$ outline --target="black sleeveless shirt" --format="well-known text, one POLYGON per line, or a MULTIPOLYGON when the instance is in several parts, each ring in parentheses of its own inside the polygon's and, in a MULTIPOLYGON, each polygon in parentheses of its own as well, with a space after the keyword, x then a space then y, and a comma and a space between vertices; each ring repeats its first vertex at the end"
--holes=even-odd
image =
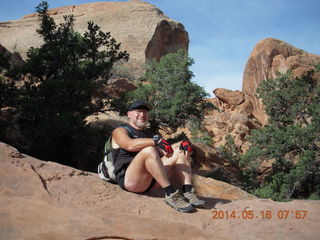
MULTIPOLYGON (((124 165, 129 165, 133 159, 138 153, 139 152, 130 152, 125 150, 121 148, 117 149, 111 149, 111 151, 113 160, 114 168, 115 166, 114 173, 116 174, 121 170, 124 165)), ((133 134, 134 132, 133 137, 129 131, 128 134, 130 138, 152 138, 154 134, 152 133, 150 129, 141 130, 137 130, 132 127, 129 125, 127 125, 130 129, 133 134)))

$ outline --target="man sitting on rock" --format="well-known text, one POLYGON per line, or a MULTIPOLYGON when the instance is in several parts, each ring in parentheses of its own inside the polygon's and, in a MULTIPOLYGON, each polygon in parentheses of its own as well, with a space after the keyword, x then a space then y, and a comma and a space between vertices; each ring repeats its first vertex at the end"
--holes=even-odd
POLYGON ((153 135, 149 129, 147 129, 148 123, 148 112, 151 108, 147 103, 140 101, 135 101, 128 107, 129 127, 135 135, 131 136, 127 129, 120 127, 116 128, 112 134, 112 155, 114 160, 116 179, 119 186, 123 189, 130 192, 141 193, 157 187, 159 184, 165 193, 165 202, 176 210, 183 212, 192 212, 193 206, 198 207, 203 206, 205 202, 197 197, 191 182, 191 166, 188 158, 192 152, 191 142, 183 141, 172 146, 163 139, 160 139, 158 135, 153 135), (175 173, 183 185, 182 188, 183 194, 174 188, 168 178, 175 173))

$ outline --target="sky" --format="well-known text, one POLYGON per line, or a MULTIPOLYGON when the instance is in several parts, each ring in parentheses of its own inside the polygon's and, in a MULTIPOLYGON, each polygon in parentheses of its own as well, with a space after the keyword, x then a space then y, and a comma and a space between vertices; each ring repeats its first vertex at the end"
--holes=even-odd
MULTIPOLYGON (((259 41, 268 38, 277 38, 307 52, 320 55, 320 0, 315 0, 146 0, 162 10, 166 16, 183 24, 189 35, 189 56, 195 60, 190 70, 194 73, 193 81, 204 88, 212 96, 212 91, 217 88, 226 88, 232 90, 241 90, 243 73, 247 61, 252 50, 259 41)), ((0 22, 19 19, 23 16, 34 12, 35 7, 39 4, 41 0, 1 0, 0 9, 0 22)), ((47 0, 50 8, 93 2, 97 2, 100 0, 47 0)))

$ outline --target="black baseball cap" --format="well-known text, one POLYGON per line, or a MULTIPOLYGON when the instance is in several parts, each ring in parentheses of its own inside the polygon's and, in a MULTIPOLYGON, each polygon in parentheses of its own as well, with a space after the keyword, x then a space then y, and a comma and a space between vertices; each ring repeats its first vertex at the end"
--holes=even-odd
POLYGON ((150 111, 152 109, 150 105, 145 102, 141 101, 135 101, 128 107, 128 111, 131 111, 137 109, 144 109, 150 111))

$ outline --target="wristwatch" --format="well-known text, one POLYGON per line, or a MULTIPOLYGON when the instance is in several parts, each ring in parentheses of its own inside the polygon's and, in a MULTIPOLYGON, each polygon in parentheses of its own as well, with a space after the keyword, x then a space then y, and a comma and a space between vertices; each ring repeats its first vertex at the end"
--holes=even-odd
POLYGON ((153 138, 152 138, 155 144, 155 146, 157 146, 159 141, 161 138, 159 135, 154 135, 153 138))

